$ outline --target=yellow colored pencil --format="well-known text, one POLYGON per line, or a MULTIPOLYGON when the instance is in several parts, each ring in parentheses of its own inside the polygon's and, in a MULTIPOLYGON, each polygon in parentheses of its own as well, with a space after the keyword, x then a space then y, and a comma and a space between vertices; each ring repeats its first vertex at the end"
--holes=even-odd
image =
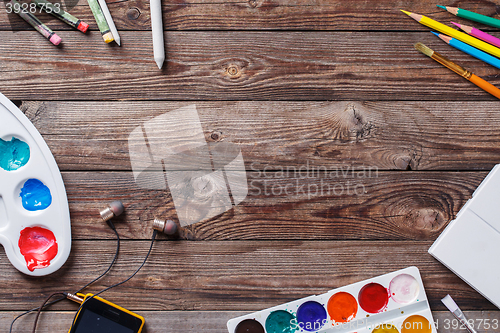
POLYGON ((470 45, 495 56, 500 58, 500 48, 498 48, 480 40, 471 36, 454 29, 439 22, 431 19, 425 16, 401 10, 406 14, 418 22, 431 28, 470 45))

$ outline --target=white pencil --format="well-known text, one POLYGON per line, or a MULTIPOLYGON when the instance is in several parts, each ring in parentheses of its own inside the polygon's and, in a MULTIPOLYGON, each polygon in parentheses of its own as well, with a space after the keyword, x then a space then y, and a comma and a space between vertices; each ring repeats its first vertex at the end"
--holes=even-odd
POLYGON ((120 46, 121 46, 120 41, 120 37, 109 10, 107 6, 107 4, 105 0, 98 0, 99 4, 113 36, 116 43, 120 46))
POLYGON ((161 0, 150 0, 150 11, 152 31, 154 58, 157 64, 159 69, 161 69, 163 65, 165 59, 164 40, 163 32, 162 13, 161 0))

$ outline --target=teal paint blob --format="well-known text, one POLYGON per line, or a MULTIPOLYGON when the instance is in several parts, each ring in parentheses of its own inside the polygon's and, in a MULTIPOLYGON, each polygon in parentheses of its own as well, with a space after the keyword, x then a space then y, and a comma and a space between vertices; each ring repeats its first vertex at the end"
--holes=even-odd
POLYGON ((270 313, 266 320, 265 324, 265 328, 267 333, 291 333, 296 332, 296 328, 292 327, 292 322, 295 318, 295 316, 288 312, 283 310, 278 310, 270 313))
POLYGON ((24 166, 28 161, 30 157, 30 149, 28 144, 18 139, 13 137, 10 141, 5 141, 0 138, 0 167, 7 171, 13 171, 18 169, 24 166))
POLYGON ((52 197, 49 188, 40 181, 36 179, 30 179, 25 182, 20 194, 22 200, 22 204, 25 209, 29 211, 34 211, 43 210, 50 206, 52 202, 52 197))

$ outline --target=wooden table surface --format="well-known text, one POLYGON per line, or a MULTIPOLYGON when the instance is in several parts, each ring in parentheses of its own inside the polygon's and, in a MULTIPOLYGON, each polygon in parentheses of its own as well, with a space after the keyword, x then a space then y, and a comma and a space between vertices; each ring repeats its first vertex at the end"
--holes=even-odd
MULTIPOLYGON (((157 68, 152 55, 149 1, 107 1, 121 36, 122 46, 104 44, 86 0, 65 3, 70 12, 90 24, 90 31, 84 35, 45 13, 38 16, 63 38, 63 46, 55 47, 14 14, 6 15, 5 2, 0 2, 0 91, 17 104, 43 135, 61 170, 70 203, 73 243, 71 255, 63 268, 51 275, 35 279, 18 272, 0 250, 0 332, 6 332, 14 316, 38 305, 52 292, 76 290, 104 271, 112 259, 116 243, 113 232, 99 218, 98 210, 117 198, 126 204, 126 214, 115 223, 123 240, 118 262, 108 275, 87 290, 92 293, 124 279, 139 266, 149 247, 154 217, 177 219, 170 191, 140 189, 133 181, 127 143, 129 132, 151 118, 187 105, 196 105, 207 141, 236 143, 241 149, 248 173, 249 195, 240 205, 219 216, 181 229, 178 238, 160 236, 145 267, 130 282, 104 293, 104 297, 146 317, 146 332, 226 332, 227 319, 414 265, 420 269, 432 310, 442 332, 465 332, 446 328, 444 322, 453 318, 439 300, 449 292, 470 318, 500 320, 498 309, 434 259, 426 251, 495 164, 500 162, 500 101, 413 49, 413 44, 420 41, 500 87, 500 71, 444 44, 423 27, 399 11, 403 8, 444 22, 468 23, 437 8, 436 4, 453 5, 499 18, 500 1, 474 0, 439 3, 428 0, 306 0, 162 1, 167 60, 162 71, 157 68), (338 174, 329 177, 304 177, 280 171, 293 168, 324 169, 338 174), (345 190, 332 193, 310 192, 324 183, 345 190), (277 192, 288 184, 310 191, 277 192)), ((77 306, 67 301, 52 306, 40 319, 39 332, 67 332, 77 306)), ((13 332, 31 332, 33 314, 19 320, 13 332)), ((500 31, 479 24, 475 26, 500 37, 500 31)), ((500 332, 480 326, 479 332, 500 332)))

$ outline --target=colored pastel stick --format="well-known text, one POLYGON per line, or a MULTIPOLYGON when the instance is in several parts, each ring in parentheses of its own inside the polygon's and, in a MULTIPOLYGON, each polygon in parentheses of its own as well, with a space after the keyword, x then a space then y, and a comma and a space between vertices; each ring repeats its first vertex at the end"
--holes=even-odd
POLYGON ((61 7, 57 7, 50 2, 46 0, 31 0, 31 2, 36 4, 39 7, 48 13, 54 16, 62 21, 84 33, 86 33, 89 26, 88 24, 82 21, 69 13, 65 12, 61 7))
POLYGON ((97 0, 87 0, 95 19, 99 29, 105 42, 109 43, 115 40, 110 30, 109 26, 107 22, 100 6, 97 0))
POLYGON ((480 39, 486 42, 495 46, 500 47, 500 39, 497 38, 491 35, 473 27, 459 24, 460 23, 450 22, 455 25, 470 35, 480 39))
POLYGON ((459 17, 467 19, 473 21, 485 24, 491 26, 495 27, 500 28, 500 20, 491 17, 476 13, 470 11, 455 7, 450 7, 438 5, 436 6, 446 10, 450 13, 459 17))
POLYGON ((500 59, 492 56, 480 50, 458 40, 445 35, 432 32, 434 34, 451 46, 455 47, 459 50, 468 54, 493 66, 500 69, 500 59))
POLYGON ((500 57, 500 48, 491 45, 478 39, 456 30, 452 28, 441 23, 431 19, 425 16, 401 10, 406 14, 418 22, 440 32, 457 39, 481 50, 491 54, 497 57, 500 57))
POLYGON ((103 13, 108 24, 115 41, 120 47, 121 45, 121 41, 116 27, 113 20, 110 12, 107 6, 107 4, 105 0, 98 0, 103 13))
POLYGON ((18 5, 20 9, 17 14, 37 30, 41 34, 51 42, 55 45, 59 45, 62 40, 58 35, 53 32, 50 28, 41 22, 38 18, 28 11, 22 9, 19 3, 15 0, 11 0, 12 7, 14 8, 14 5, 18 5))

